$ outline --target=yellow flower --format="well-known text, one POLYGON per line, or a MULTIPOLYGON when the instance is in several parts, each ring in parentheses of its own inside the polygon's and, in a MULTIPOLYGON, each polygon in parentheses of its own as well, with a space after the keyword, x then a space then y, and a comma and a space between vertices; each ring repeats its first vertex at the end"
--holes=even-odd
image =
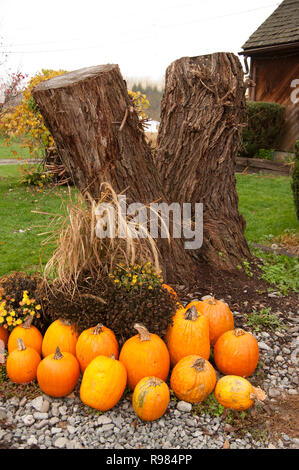
POLYGON ((42 307, 38 304, 35 308, 36 310, 40 310, 41 308, 42 307))
POLYGON ((148 286, 148 289, 152 289, 152 286, 148 286))
POLYGON ((0 323, 1 325, 4 321, 4 319, 1 315, 0 317, 0 323))
POLYGON ((21 319, 17 319, 16 322, 17 325, 22 324, 22 320, 21 319))

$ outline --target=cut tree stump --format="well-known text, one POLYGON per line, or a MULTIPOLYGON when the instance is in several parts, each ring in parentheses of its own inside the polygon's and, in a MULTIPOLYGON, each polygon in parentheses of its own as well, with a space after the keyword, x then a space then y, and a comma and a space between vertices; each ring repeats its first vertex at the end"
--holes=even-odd
MULTIPOLYGON (((71 177, 82 193, 88 192, 97 200, 102 182, 109 182, 117 193, 125 192, 128 202, 138 202, 148 204, 154 201, 170 203, 204 203, 204 241, 202 249, 196 250, 197 254, 215 268, 233 270, 250 254, 244 235, 245 221, 239 214, 234 172, 236 154, 239 147, 245 102, 242 69, 238 58, 232 54, 218 53, 195 58, 183 58, 171 64, 167 70, 166 83, 158 141, 158 149, 154 160, 137 114, 134 109, 118 65, 104 65, 82 69, 55 77, 38 85, 31 92, 53 137, 62 161, 71 177)), ((157 238, 157 243, 160 253, 164 277, 167 282, 191 283, 196 276, 199 261, 194 256, 194 250, 185 250, 182 239, 171 238, 170 246, 165 238, 157 238)))
POLYGON ((231 53, 215 53, 198 57, 184 57, 175 61, 167 68, 164 94, 161 109, 161 121, 157 141, 155 160, 163 186, 173 201, 203 203, 204 223, 203 244, 199 253, 202 258, 217 268, 233 270, 243 260, 251 255, 244 235, 245 221, 238 211, 238 197, 236 189, 235 168, 237 154, 240 147, 245 107, 245 92, 242 67, 237 56, 231 53))

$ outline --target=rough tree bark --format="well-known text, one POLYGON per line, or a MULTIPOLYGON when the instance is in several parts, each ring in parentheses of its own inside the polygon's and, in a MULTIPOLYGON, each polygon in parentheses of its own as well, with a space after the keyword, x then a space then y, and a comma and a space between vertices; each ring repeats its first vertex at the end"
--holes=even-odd
MULTIPOLYGON (((204 244, 202 250, 203 258, 212 263, 214 268, 234 269, 249 252, 244 235, 244 221, 238 212, 238 203, 235 185, 234 168, 244 107, 244 92, 241 65, 233 54, 220 53, 196 58, 184 58, 171 64, 167 71, 165 95, 163 101, 157 153, 154 161, 150 148, 146 142, 142 127, 128 95, 126 85, 116 64, 92 67, 69 73, 41 83, 31 92, 54 139, 62 160, 75 183, 83 193, 86 189, 93 197, 97 198, 101 181, 109 181, 117 193, 125 191, 129 202, 150 203, 154 201, 165 202, 204 202, 204 244)), ((192 250, 186 252, 181 239, 172 239, 170 247, 165 239, 158 238, 157 241, 166 282, 184 282, 196 275, 196 263, 192 250)))
POLYGON ((203 244, 200 250, 200 256, 213 266, 223 269, 233 270, 242 260, 250 256, 249 248, 244 235, 245 221, 238 211, 238 197, 236 189, 235 170, 236 158, 241 141, 241 135, 245 106, 245 91, 243 79, 243 71, 238 57, 231 53, 216 53, 198 57, 184 57, 173 62, 166 71, 165 91, 162 102, 160 123, 155 161, 164 188, 173 201, 186 202, 203 202, 204 224, 203 244))
MULTIPOLYGON (((162 187, 159 176, 154 164, 151 150, 145 139, 144 133, 137 114, 132 106, 132 102, 128 94, 126 84, 121 75, 118 65, 102 65, 79 70, 62 75, 41 83, 31 92, 54 139, 61 158, 76 185, 82 193, 87 192, 97 200, 102 182, 109 182, 117 193, 125 192, 128 203, 137 202, 148 204, 155 201, 168 202, 168 199, 162 187)), ((157 245, 159 250, 164 277, 169 282, 183 282, 187 279, 194 280, 194 272, 191 256, 185 252, 182 239, 172 239, 171 244, 164 238, 158 238, 157 245)))

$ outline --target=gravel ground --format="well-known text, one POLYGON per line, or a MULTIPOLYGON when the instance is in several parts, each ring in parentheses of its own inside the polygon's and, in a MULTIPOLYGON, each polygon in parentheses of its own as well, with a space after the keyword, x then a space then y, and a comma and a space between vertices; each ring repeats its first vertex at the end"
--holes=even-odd
MULTIPOLYGON (((164 416, 153 422, 147 423, 140 420, 134 412, 131 403, 131 395, 128 391, 114 408, 104 413, 100 413, 82 404, 78 396, 79 384, 74 392, 67 397, 59 399, 42 394, 32 399, 12 397, 6 400, 0 397, 0 448, 26 449, 30 448, 51 449, 83 449, 214 449, 224 448, 239 449, 252 449, 261 448, 266 449, 299 448, 298 421, 298 376, 297 359, 299 351, 298 329, 298 316, 289 311, 288 329, 255 333, 260 349, 260 365, 250 380, 255 385, 260 385, 268 396, 262 407, 268 414, 262 425, 262 429, 267 429, 266 433, 256 431, 251 425, 245 432, 246 420, 241 434, 240 427, 227 423, 223 415, 217 416, 211 413, 197 415, 191 404, 177 400, 173 396, 164 416)), ((237 323, 240 314, 233 312, 237 323)), ((253 411, 253 416, 258 416, 260 411, 253 411)))

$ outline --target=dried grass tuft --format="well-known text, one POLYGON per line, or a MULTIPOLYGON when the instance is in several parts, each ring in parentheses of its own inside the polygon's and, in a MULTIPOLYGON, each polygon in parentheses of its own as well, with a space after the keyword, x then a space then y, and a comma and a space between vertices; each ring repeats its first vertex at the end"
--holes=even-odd
POLYGON ((59 289, 73 296, 77 291, 79 279, 88 276, 96 280, 106 276, 113 270, 117 263, 133 264, 137 263, 142 264, 149 261, 155 266, 156 270, 160 272, 159 252, 155 241, 150 235, 146 227, 134 222, 129 215, 123 216, 122 209, 117 194, 109 183, 102 183, 100 197, 96 202, 89 193, 77 194, 74 198, 69 194, 65 217, 59 215, 53 223, 54 229, 43 244, 56 242, 56 248, 46 265, 43 272, 44 280, 49 286, 58 285, 59 289), (111 221, 114 217, 116 235, 122 233, 125 237, 99 238, 96 233, 97 222, 104 226, 103 222, 111 221), (103 217, 98 208, 100 204, 105 204, 107 208, 103 217), (136 236, 140 232, 144 233, 144 238, 136 236), (54 228, 59 225, 59 229, 54 228))

